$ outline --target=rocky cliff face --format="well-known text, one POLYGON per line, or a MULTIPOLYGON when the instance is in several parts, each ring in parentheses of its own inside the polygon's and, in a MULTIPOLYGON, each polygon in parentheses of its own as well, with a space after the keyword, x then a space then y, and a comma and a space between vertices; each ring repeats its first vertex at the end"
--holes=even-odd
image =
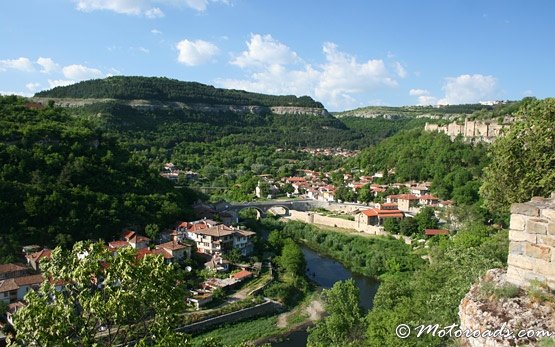
POLYGON ((460 135, 467 141, 493 142, 498 137, 502 135, 503 130, 510 126, 506 124, 499 124, 494 121, 475 121, 465 120, 463 124, 457 122, 453 122, 443 126, 435 124, 426 123, 424 130, 432 132, 438 132, 445 133, 453 139, 460 135))
POLYGON ((289 114, 302 115, 329 116, 328 110, 323 108, 288 106, 279 106, 271 107, 251 105, 227 105, 205 104, 188 104, 180 102, 166 102, 151 100, 127 100, 105 99, 89 99, 67 98, 46 98, 36 97, 31 100, 39 104, 47 105, 49 100, 53 100, 56 106, 63 107, 81 107, 87 105, 98 103, 116 102, 139 109, 149 110, 150 109, 171 109, 188 110, 209 113, 220 113, 231 112, 239 114, 253 114, 262 115, 271 113, 281 115, 289 114))
POLYGON ((507 282, 505 269, 493 269, 488 271, 478 283, 474 284, 461 302, 459 309, 460 327, 463 331, 480 332, 482 336, 461 337, 461 346, 480 347, 538 346, 549 346, 547 337, 528 336, 518 337, 519 332, 531 333, 542 332, 552 332, 555 339, 555 302, 550 302, 549 292, 544 288, 537 288, 536 291, 543 291, 544 301, 540 300, 541 295, 533 295, 531 291, 515 287, 507 282), (513 295, 506 295, 512 291, 513 295))

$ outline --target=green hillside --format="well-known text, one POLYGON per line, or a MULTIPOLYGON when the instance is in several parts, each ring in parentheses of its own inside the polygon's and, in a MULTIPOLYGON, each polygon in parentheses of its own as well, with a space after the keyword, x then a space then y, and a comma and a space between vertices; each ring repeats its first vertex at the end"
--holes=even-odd
POLYGON ((280 106, 291 106, 323 108, 322 104, 307 96, 297 97, 293 95, 283 96, 277 96, 254 93, 238 90, 221 89, 195 82, 186 82, 160 77, 118 76, 102 79, 88 80, 68 86, 56 87, 50 90, 39 92, 34 96, 41 97, 64 98, 104 98, 130 100, 139 99, 166 101, 174 101, 188 103, 200 103, 234 105, 280 106))

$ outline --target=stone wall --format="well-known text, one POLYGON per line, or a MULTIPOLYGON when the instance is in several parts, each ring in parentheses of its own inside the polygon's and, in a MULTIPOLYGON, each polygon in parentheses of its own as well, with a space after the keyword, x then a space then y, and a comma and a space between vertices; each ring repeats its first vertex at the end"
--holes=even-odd
POLYGON ((250 318, 273 314, 283 309, 283 305, 272 300, 267 299, 264 303, 259 304, 255 306, 243 309, 230 313, 214 317, 185 326, 176 329, 176 331, 187 333, 198 333, 215 326, 222 326, 228 323, 233 323, 250 318))
POLYGON ((552 193, 551 198, 534 197, 530 202, 513 204, 511 208, 511 215, 509 237, 510 241, 509 250, 507 277, 508 281, 521 286, 525 286, 534 278, 547 284, 551 290, 555 290, 555 193, 552 193))
POLYGON ((290 210, 290 219, 297 220, 306 223, 339 228, 350 229, 375 235, 388 235, 383 229, 382 227, 378 227, 374 226, 361 224, 356 221, 352 221, 340 218, 337 218, 320 215, 321 214, 310 212, 305 212, 290 210))

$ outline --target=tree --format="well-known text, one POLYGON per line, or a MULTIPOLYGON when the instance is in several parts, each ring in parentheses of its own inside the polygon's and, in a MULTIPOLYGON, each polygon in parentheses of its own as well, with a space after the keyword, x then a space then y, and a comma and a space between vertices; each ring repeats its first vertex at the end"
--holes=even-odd
POLYGON ((386 218, 383 225, 384 226, 384 230, 390 233, 395 234, 399 233, 400 229, 399 221, 395 218, 386 218))
POLYGON ((290 239, 285 239, 281 255, 278 259, 278 263, 281 268, 287 273, 289 273, 295 276, 300 276, 304 274, 306 267, 306 263, 301 249, 294 241, 290 239))
POLYGON ((420 211, 414 218, 418 224, 419 231, 423 231, 425 229, 434 229, 438 228, 439 224, 439 220, 435 217, 435 213, 433 208, 429 207, 423 207, 420 211))
POLYGON ((521 108, 517 113, 518 117, 517 121, 512 124, 507 134, 499 139, 492 145, 491 152, 492 161, 484 171, 484 179, 480 191, 486 207, 491 210, 508 212, 511 203, 528 201, 532 196, 546 196, 555 190, 555 98, 550 98, 543 100, 525 99, 521 108))
POLYGON ((145 231, 146 235, 152 240, 156 240, 159 236, 159 234, 160 230, 158 225, 154 224, 148 224, 147 226, 146 224, 145 231))
POLYGON ((353 279, 344 281, 336 282, 332 288, 323 292, 325 310, 329 314, 313 328, 309 330, 309 334, 307 346, 348 346, 361 341, 364 337, 365 326, 363 313, 359 303, 359 291, 353 279))
POLYGON ((25 297, 28 304, 14 314, 14 326, 17 331, 17 339, 29 344, 35 344, 41 346, 109 346, 117 344, 125 345, 131 341, 146 336, 163 336, 170 330, 178 315, 184 308, 185 288, 180 284, 183 280, 173 265, 166 265, 162 257, 148 255, 139 260, 133 248, 122 248, 114 255, 101 243, 77 242, 71 251, 64 251, 58 247, 52 253, 52 258, 41 266, 47 279, 37 291, 29 291, 25 297), (57 284, 62 284, 60 289, 56 288, 57 284))
POLYGON ((399 224, 400 233, 404 235, 409 236, 416 234, 419 232, 419 228, 418 223, 415 219, 416 218, 404 218, 399 224))

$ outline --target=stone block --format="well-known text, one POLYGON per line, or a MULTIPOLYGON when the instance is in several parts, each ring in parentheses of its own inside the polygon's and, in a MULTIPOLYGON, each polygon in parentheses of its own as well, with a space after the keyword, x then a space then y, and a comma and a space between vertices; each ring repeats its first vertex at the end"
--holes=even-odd
POLYGON ((555 209, 549 208, 545 208, 547 209, 542 209, 540 215, 541 213, 541 216, 555 222, 555 209))
POLYGON ((514 241, 521 242, 519 241, 524 241, 532 243, 536 243, 537 239, 537 235, 535 234, 530 234, 526 232, 522 231, 518 231, 511 229, 509 231, 509 239, 511 242, 514 241))
POLYGON ((528 217, 523 215, 517 214, 512 214, 510 220, 510 229, 517 230, 523 231, 525 228, 528 217))
POLYGON ((547 230, 547 234, 555 236, 555 222, 550 222, 552 223, 548 223, 547 230))
POLYGON ((547 232, 547 227, 548 225, 547 220, 538 218, 532 218, 527 221, 526 226, 526 231, 531 234, 544 234, 544 236, 547 232))
POLYGON ((534 265, 533 271, 545 277, 550 279, 555 280, 555 263, 554 263, 550 261, 536 260, 538 261, 535 261, 533 265, 534 265))
POLYGON ((508 282, 515 284, 519 286, 524 287, 528 286, 529 281, 536 279, 543 282, 547 279, 545 277, 530 270, 523 269, 514 267, 509 267, 507 271, 507 276, 506 278, 508 282))
POLYGON ((547 235, 538 235, 537 238, 537 243, 541 245, 545 245, 554 248, 555 246, 555 236, 547 235))
POLYGON ((547 261, 551 261, 551 248, 546 246, 534 244, 526 244, 525 249, 525 254, 526 256, 547 261))
POLYGON ((537 217, 539 216, 539 209, 535 206, 528 203, 516 203, 511 205, 511 214, 520 214, 528 216, 537 217))
POLYGON ((533 268, 533 259, 523 255, 511 254, 509 254, 507 263, 508 263, 510 269, 512 266, 527 270, 532 270, 533 268))
POLYGON ((513 254, 522 255, 524 254, 525 250, 525 245, 529 243, 525 242, 510 242, 509 247, 509 253, 513 254))

